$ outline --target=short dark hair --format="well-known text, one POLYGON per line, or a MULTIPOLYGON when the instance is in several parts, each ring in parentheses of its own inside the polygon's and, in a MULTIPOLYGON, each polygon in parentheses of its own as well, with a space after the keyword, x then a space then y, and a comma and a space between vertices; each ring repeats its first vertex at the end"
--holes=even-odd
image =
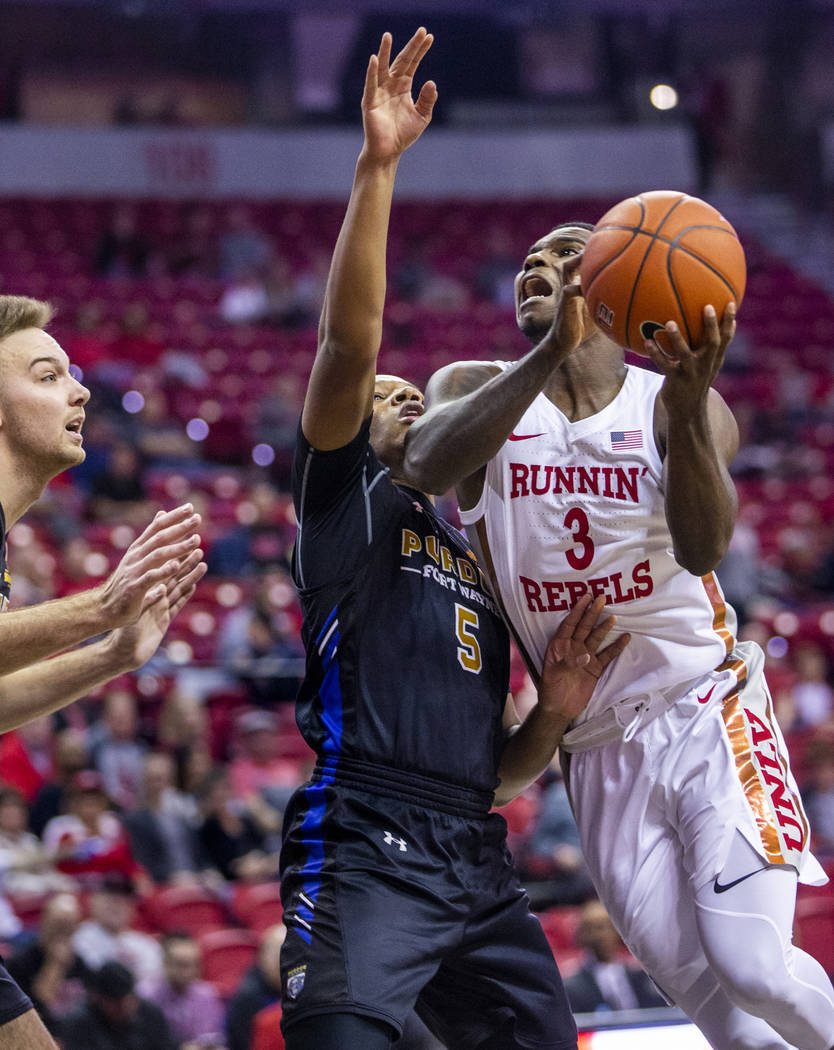
POLYGON ((132 993, 135 987, 135 979, 131 970, 118 961, 112 960, 105 963, 99 968, 90 972, 86 980, 86 986, 89 991, 97 993, 103 998, 111 1000, 119 1000, 132 993))

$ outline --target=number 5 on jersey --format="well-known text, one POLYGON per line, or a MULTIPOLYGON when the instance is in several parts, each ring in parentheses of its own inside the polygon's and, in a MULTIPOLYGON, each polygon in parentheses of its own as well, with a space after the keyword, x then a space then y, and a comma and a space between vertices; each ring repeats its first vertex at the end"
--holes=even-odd
POLYGON ((479 644, 474 632, 479 626, 479 617, 476 612, 455 602, 456 630, 457 640, 461 643, 457 650, 457 660, 466 671, 476 674, 480 673, 482 666, 482 658, 479 644))

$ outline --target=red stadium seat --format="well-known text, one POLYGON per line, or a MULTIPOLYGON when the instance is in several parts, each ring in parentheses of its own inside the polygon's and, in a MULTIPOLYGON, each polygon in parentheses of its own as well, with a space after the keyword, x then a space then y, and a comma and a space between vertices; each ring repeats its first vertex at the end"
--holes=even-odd
POLYGON ((234 993, 247 970, 254 964, 259 944, 259 936, 252 930, 220 929, 201 934, 198 939, 202 951, 203 961, 202 965, 203 979, 213 984, 224 999, 228 999, 234 993))
POLYGON ((182 930, 197 935, 213 930, 222 929, 228 926, 230 917, 226 908, 216 897, 200 887, 170 886, 159 889, 146 903, 146 911, 158 929, 164 932, 182 930))
POLYGON ((834 895, 802 897, 797 900, 794 927, 794 941, 796 945, 814 957, 824 968, 829 975, 834 975, 834 895))
POLYGON ((246 927, 262 934, 266 929, 283 921, 283 910, 280 893, 280 884, 275 882, 250 885, 242 884, 235 888, 234 908, 237 914, 246 927))
POLYGON ((572 906, 552 908, 538 913, 538 917, 551 948, 555 954, 576 950, 576 932, 580 923, 581 908, 572 906))

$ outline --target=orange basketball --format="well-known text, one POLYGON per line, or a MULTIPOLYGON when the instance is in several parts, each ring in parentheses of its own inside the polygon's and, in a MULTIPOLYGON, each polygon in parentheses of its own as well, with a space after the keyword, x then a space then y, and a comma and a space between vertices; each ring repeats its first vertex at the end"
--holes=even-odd
POLYGON ((715 208, 696 197, 673 191, 650 191, 625 200, 608 211, 598 222, 584 250, 580 273, 582 291, 594 322, 620 345, 646 357, 643 340, 652 339, 667 353, 671 350, 663 327, 667 321, 675 321, 689 346, 696 347, 702 339, 703 308, 711 303, 720 319, 730 300, 740 306, 745 289, 746 271, 744 251, 734 229, 715 208))

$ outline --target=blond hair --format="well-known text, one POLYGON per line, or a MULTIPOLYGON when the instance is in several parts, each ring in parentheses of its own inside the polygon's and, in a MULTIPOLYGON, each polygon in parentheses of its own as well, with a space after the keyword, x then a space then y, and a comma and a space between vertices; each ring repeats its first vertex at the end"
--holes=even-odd
POLYGON ((31 328, 45 328, 53 316, 54 310, 51 304, 25 296, 7 295, 0 295, 0 341, 19 331, 31 328))

